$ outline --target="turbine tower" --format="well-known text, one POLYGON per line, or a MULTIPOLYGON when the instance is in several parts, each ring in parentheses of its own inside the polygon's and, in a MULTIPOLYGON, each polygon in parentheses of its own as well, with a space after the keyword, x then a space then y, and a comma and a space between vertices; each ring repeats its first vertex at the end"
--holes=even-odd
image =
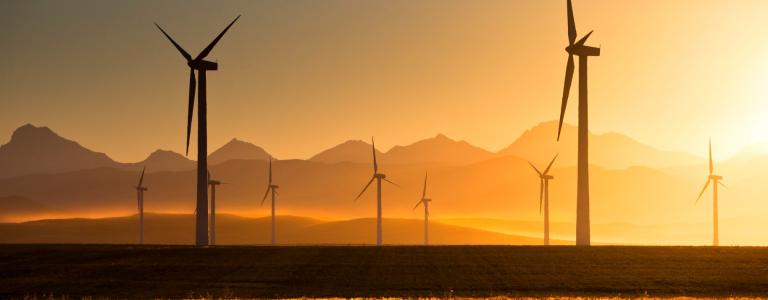
POLYGON ((216 245, 216 186, 223 184, 227 184, 217 180, 213 180, 210 176, 210 171, 207 175, 208 186, 210 184, 211 201, 210 210, 210 227, 209 231, 210 241, 210 245, 216 245))
POLYGON ((269 177, 268 186, 261 203, 262 207, 267 197, 271 193, 271 244, 274 245, 276 244, 276 226, 275 205, 275 201, 277 193, 278 185, 273 184, 272 175, 272 158, 270 158, 269 165, 269 177))
POLYGON ((600 56, 600 49, 584 45, 592 33, 590 32, 578 41, 571 0, 567 0, 568 36, 569 44, 565 49, 568 55, 561 109, 558 130, 557 140, 559 140, 573 76, 574 70, 574 55, 579 56, 579 97, 578 120, 578 144, 577 199, 577 212, 576 245, 590 245, 589 189, 588 164, 588 77, 587 67, 589 56, 600 56))
POLYGON ((373 175, 369 182, 365 186, 355 199, 356 202, 363 194, 375 179, 377 182, 377 232, 376 245, 381 247, 382 243, 382 193, 381 184, 382 180, 383 180, 396 186, 399 186, 391 181, 387 179, 385 174, 378 172, 378 166, 376 158, 376 154, 375 143, 372 137, 373 167, 373 175))
POLYGON ((198 90, 198 139, 197 162, 197 192, 195 226, 196 230, 195 237, 195 242, 197 246, 203 246, 208 244, 208 228, 207 219, 203 212, 208 212, 207 203, 207 124, 206 75, 206 71, 214 71, 218 69, 218 63, 205 60, 214 47, 222 37, 239 18, 238 16, 201 52, 194 58, 177 43, 156 23, 157 28, 164 34, 181 54, 185 58, 190 69, 189 82, 189 87, 186 149, 186 154, 188 155, 191 125, 193 114, 195 92, 196 86, 198 90), (195 70, 197 70, 198 80, 195 80, 195 70))
POLYGON ((723 187, 727 187, 720 181, 724 178, 719 175, 715 175, 713 172, 713 165, 712 154, 711 139, 709 145, 709 174, 706 181, 704 186, 701 191, 696 201, 697 204, 711 181, 713 184, 713 219, 714 217, 713 226, 713 246, 719 246, 719 238, 718 215, 718 185, 722 185, 723 187))
POLYGON ((542 172, 537 169, 530 161, 528 162, 531 166, 537 173, 540 179, 540 213, 541 215, 543 205, 544 217, 544 245, 550 245, 549 224, 549 192, 548 194, 549 181, 554 179, 554 177, 548 174, 557 156, 556 154, 555 157, 551 160, 546 169, 542 172))
POLYGON ((144 192, 148 190, 147 188, 143 186, 143 180, 146 168, 144 166, 137 186, 135 187, 137 191, 138 203, 139 230, 139 244, 144 244, 144 192))
POLYGON ((422 202, 424 206, 424 245, 429 245, 429 232, 428 228, 429 222, 429 203, 433 200, 426 197, 427 179, 427 175, 425 172, 425 177, 422 197, 418 203, 414 207, 414 211, 422 202))

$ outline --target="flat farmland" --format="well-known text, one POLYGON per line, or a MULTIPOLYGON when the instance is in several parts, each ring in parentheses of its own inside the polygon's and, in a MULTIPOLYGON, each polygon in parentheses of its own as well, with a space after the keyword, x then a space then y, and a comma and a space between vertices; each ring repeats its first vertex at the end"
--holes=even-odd
POLYGON ((695 297, 768 296, 768 248, 748 247, 637 247, 609 246, 585 247, 563 246, 386 246, 382 247, 362 246, 222 246, 202 248, 179 246, 1 244, 0 249, 0 298, 53 295, 58 297, 137 298, 220 297, 232 298, 313 297, 401 297, 580 296, 691 296, 695 297))

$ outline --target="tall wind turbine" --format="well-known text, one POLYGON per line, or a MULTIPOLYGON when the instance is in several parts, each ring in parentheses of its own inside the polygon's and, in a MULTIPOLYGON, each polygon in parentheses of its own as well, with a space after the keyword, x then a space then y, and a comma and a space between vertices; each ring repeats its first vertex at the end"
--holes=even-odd
POLYGON ((143 186, 143 180, 146 168, 144 166, 137 186, 135 187, 137 191, 138 203, 139 230, 139 244, 144 244, 144 192, 148 190, 147 188, 143 186))
POLYGON ((429 222, 429 203, 433 200, 426 197, 427 181, 427 175, 425 172, 425 177, 422 197, 418 203, 414 207, 414 211, 422 202, 424 206, 424 245, 428 245, 429 237, 429 232, 428 228, 429 222))
POLYGON ((211 173, 207 173, 207 181, 210 186, 211 197, 210 214, 210 233, 209 231, 210 239, 210 245, 216 245, 216 186, 223 184, 227 184, 216 180, 211 179, 210 174, 211 173))
POLYGON ((356 202, 363 194, 375 179, 377 182, 377 234, 376 245, 381 247, 382 243, 382 188, 381 182, 383 180, 392 184, 398 187, 398 185, 391 181, 387 179, 385 174, 378 172, 378 166, 376 158, 376 154, 375 143, 372 137, 373 169, 373 176, 364 188, 358 195, 355 199, 356 202))
POLYGON ((569 45, 565 49, 568 55, 564 86, 557 138, 559 140, 573 76, 574 70, 574 55, 579 56, 579 86, 578 141, 577 215, 576 245, 590 245, 589 191, 588 162, 588 78, 587 66, 589 56, 600 56, 600 49, 584 45, 592 33, 590 32, 578 41, 571 0, 567 0, 568 34, 569 45))
POLYGON ((549 198, 548 187, 549 181, 554 179, 553 175, 549 175, 549 172, 554 162, 557 157, 557 154, 550 162, 547 167, 543 172, 539 171, 530 161, 529 163, 531 166, 537 173, 540 179, 540 213, 541 215, 543 205, 544 217, 544 245, 550 245, 549 226, 549 198))
POLYGON ((719 238, 718 215, 718 185, 726 186, 720 181, 724 178, 720 175, 716 175, 712 172, 714 171, 713 165, 711 139, 709 145, 709 174, 706 181, 704 186, 701 191, 696 202, 697 204, 711 181, 713 184, 713 219, 714 217, 713 226, 713 246, 719 246, 719 238))
POLYGON ((278 185, 273 184, 272 175, 272 158, 270 158, 269 165, 269 177, 268 186, 261 203, 263 205, 267 197, 271 193, 271 244, 274 245, 276 244, 276 226, 275 205, 275 201, 277 193, 278 185))
POLYGON ((186 60, 190 69, 189 82, 188 112, 187 125, 186 154, 188 155, 191 124, 193 116, 195 90, 196 86, 198 90, 198 134, 197 167, 197 194, 195 224, 196 232, 195 237, 196 245, 203 246, 208 244, 208 227, 206 215, 203 213, 208 211, 207 204, 207 113, 206 86, 206 72, 218 70, 218 63, 205 60, 214 47, 222 37, 239 18, 238 16, 201 52, 194 58, 177 43, 156 23, 155 24, 160 30, 170 41, 186 60), (197 70, 199 85, 195 79, 195 70, 197 70))

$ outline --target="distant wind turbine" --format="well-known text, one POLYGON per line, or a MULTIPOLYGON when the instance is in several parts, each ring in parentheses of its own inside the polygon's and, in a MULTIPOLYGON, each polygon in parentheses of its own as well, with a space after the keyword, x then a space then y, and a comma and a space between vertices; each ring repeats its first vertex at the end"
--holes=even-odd
POLYGON ((433 200, 426 197, 427 181, 427 175, 425 172, 425 177, 422 197, 418 203, 414 206, 414 210, 423 203, 424 207, 424 245, 429 245, 429 231, 428 227, 429 223, 429 203, 433 200))
POLYGON ((713 184, 713 219, 714 217, 713 226, 713 246, 719 246, 719 239, 718 216, 718 185, 723 185, 721 186, 726 187, 720 180, 724 179, 721 175, 716 175, 712 172, 714 171, 713 165, 711 139, 709 145, 709 174, 706 181, 704 186, 701 191, 696 201, 697 204, 698 202, 707 188, 710 182, 714 183, 713 184))
POLYGON ((550 245, 549 226, 549 199, 548 186, 549 180, 554 180, 554 177, 548 174, 557 156, 556 154, 555 157, 551 160, 546 169, 542 172, 540 171, 530 162, 529 163, 531 166, 537 173, 540 179, 540 213, 541 215, 543 205, 544 217, 544 245, 550 245))
POLYGON ((274 245, 276 244, 276 226, 275 205, 275 201, 277 193, 278 185, 273 184, 272 175, 272 158, 270 158, 269 165, 269 177, 268 186, 261 203, 263 205, 267 197, 271 193, 271 244, 274 245))
POLYGON ((138 184, 136 187, 138 200, 138 209, 139 225, 140 223, 139 230, 139 244, 144 244, 144 192, 148 190, 147 188, 143 186, 143 180, 146 168, 144 167, 141 174, 138 184))
POLYGON ((197 187, 197 192, 195 224, 196 232, 195 237, 196 245, 203 246, 208 244, 208 228, 207 219, 203 212, 208 212, 207 203, 207 124, 206 75, 206 71, 214 71, 218 69, 218 63, 205 60, 214 47, 234 23, 238 20, 240 16, 238 16, 201 52, 194 58, 177 43, 156 23, 157 28, 164 34, 187 61, 187 65, 190 67, 187 128, 186 151, 188 156, 191 123, 193 116, 194 100, 196 84, 195 75, 195 69, 198 73, 198 79, 200 83, 197 87, 199 104, 198 113, 197 187))
POLYGON ((208 172, 207 177, 208 185, 210 185, 211 198, 210 213, 210 230, 209 234, 210 236, 210 245, 216 245, 216 186, 223 184, 227 184, 217 180, 213 180, 210 176, 210 172, 208 172))
POLYGON ((385 174, 378 172, 378 166, 376 158, 376 154, 375 143, 372 137, 373 161, 373 176, 364 188, 358 195, 355 199, 356 202, 363 194, 375 179, 377 182, 377 234, 376 245, 381 247, 382 243, 382 194, 381 181, 383 180, 392 184, 398 187, 398 185, 391 181, 387 179, 385 174))
POLYGON ((590 32, 577 42, 577 34, 571 0, 567 0, 568 36, 569 44, 565 49, 569 55, 567 63, 557 139, 559 140, 573 76, 574 70, 574 55, 579 56, 579 95, 578 126, 577 201, 577 216, 576 245, 590 245, 589 189, 588 162, 588 76, 587 68, 589 56, 600 56, 600 49, 584 45, 592 33, 590 32))

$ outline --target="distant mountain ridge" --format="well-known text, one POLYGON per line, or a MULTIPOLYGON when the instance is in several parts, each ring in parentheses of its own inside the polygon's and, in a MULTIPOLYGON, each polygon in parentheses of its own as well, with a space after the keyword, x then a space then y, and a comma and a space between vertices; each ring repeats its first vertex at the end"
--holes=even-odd
MULTIPOLYGON (((642 166, 654 168, 661 168, 678 165, 688 165, 700 163, 704 159, 687 153, 658 150, 624 135, 616 133, 594 134, 590 132, 589 137, 589 159, 591 164, 611 169, 621 169, 636 166, 642 166)), ((562 166, 576 166, 578 143, 577 127, 564 122, 559 142, 556 140, 558 121, 552 121, 541 123, 526 131, 509 146, 499 151, 498 155, 512 155, 529 159, 536 164, 544 164, 558 154, 557 165, 562 166)))
MULTIPOLYGON (((157 150, 139 163, 118 163, 105 154, 87 149, 76 142, 62 137, 46 127, 38 127, 28 124, 17 129, 8 143, 0 147, 0 179, 35 174, 51 174, 105 167, 136 171, 147 165, 149 172, 191 170, 195 168, 195 162, 180 154, 165 150, 157 150)), ((456 141, 442 134, 404 146, 395 146, 386 152, 376 151, 380 164, 407 164, 466 165, 504 156, 513 156, 527 159, 540 165, 559 153, 558 166, 576 165, 576 127, 564 123, 561 141, 555 141, 557 121, 552 121, 539 124, 525 132, 508 147, 496 153, 472 145, 465 141, 456 141)), ((617 133, 590 134, 590 163, 611 169, 619 169, 634 166, 646 166, 656 168, 678 165, 689 165, 699 163, 701 158, 685 153, 658 150, 617 133)), ((314 155, 309 161, 331 164, 340 163, 371 163, 371 144, 360 140, 350 140, 314 155)), ((209 165, 216 165, 231 160, 269 160, 272 155, 259 146, 237 139, 232 140, 209 154, 209 165)))
POLYGON ((238 159, 268 160, 273 157, 262 148, 253 144, 234 138, 223 146, 208 155, 208 162, 213 165, 222 163, 229 160, 238 159))
MULTIPOLYGON (((452 165, 460 165, 473 163, 493 158, 495 154, 481 148, 472 145, 464 141, 455 141, 442 134, 438 134, 434 137, 418 141, 406 146, 395 146, 386 152, 376 149, 377 159, 390 164, 411 164, 438 163, 452 165)), ((372 163, 372 157, 371 144, 361 140, 350 140, 321 152, 309 159, 311 161, 330 163, 350 162, 355 163, 372 163)))
POLYGON ((119 165, 105 154, 87 149, 76 142, 63 138, 47 127, 36 127, 29 124, 20 127, 14 131, 10 140, 7 144, 0 146, 0 177, 12 177, 40 173, 58 173, 82 169, 105 167, 118 167, 119 165))
MULTIPOLYGON (((149 172, 164 171, 184 171, 194 169, 196 165, 194 161, 176 152, 160 149, 153 152, 144 160, 134 163, 123 163, 115 161, 104 153, 93 151, 84 147, 75 141, 62 137, 47 127, 38 127, 27 123, 15 130, 9 142, 0 147, 0 178, 9 178, 27 175, 40 174, 53 174, 100 168, 112 168, 124 170, 139 170, 147 165, 149 172)), ((261 148, 250 143, 234 139, 209 155, 209 163, 213 165, 236 159, 249 159, 268 160, 271 155, 261 148)))

